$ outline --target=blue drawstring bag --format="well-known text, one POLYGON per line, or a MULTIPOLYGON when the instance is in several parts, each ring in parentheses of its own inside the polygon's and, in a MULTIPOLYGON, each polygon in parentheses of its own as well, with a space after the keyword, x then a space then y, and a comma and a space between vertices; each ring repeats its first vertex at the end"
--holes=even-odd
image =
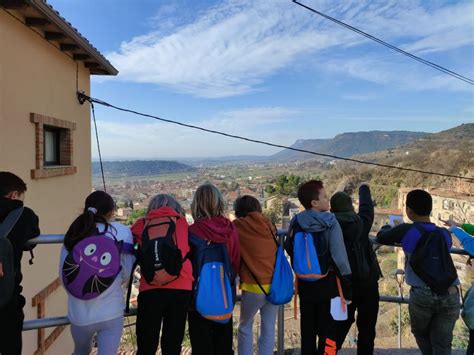
POLYGON ((270 291, 266 297, 269 302, 275 305, 280 305, 288 303, 292 298, 294 293, 293 272, 291 267, 285 255, 283 247, 279 246, 277 250, 276 257, 274 272, 270 288, 270 291))
POLYGON ((293 247, 293 268, 297 278, 306 281, 317 281, 327 276, 329 267, 329 248, 326 241, 322 236, 321 233, 312 233, 304 231, 297 224, 295 228, 293 247))
POLYGON ((284 252, 283 246, 279 246, 275 238, 275 242, 277 245, 277 249, 273 274, 269 292, 266 291, 253 272, 247 267, 250 273, 263 293, 265 294, 267 301, 275 305, 280 305, 288 303, 292 298, 294 293, 293 272, 284 252))

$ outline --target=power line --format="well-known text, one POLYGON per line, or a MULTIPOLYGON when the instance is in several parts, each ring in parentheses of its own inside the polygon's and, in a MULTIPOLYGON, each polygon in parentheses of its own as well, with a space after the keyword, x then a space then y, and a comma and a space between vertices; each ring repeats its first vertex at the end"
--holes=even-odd
POLYGON ((132 110, 116 106, 104 101, 90 97, 79 91, 77 94, 80 102, 90 101, 91 105, 95 103, 121 111, 126 112, 145 117, 152 118, 156 120, 181 126, 202 131, 236 139, 269 146, 299 152, 306 153, 318 156, 361 164, 393 169, 430 175, 440 176, 450 178, 456 178, 474 182, 474 177, 471 177, 455 175, 402 167, 379 163, 350 158, 342 157, 330 154, 321 153, 282 145, 260 140, 253 139, 241 136, 210 129, 173 120, 167 119, 161 117, 132 110))
POLYGON ((94 122, 96 138, 98 151, 99 159, 100 163, 101 173, 103 185, 104 192, 108 192, 106 190, 106 186, 104 172, 102 159, 100 145, 98 131, 96 121, 95 111, 93 101, 89 100, 91 104, 91 109, 93 117, 93 122, 94 122))
POLYGON ((415 60, 433 68, 446 74, 456 78, 469 84, 474 85, 474 80, 455 72, 435 63, 422 58, 403 50, 376 37, 369 34, 357 28, 323 13, 315 9, 303 4, 297 0, 293 0, 294 3, 304 8, 329 20, 352 31, 357 33, 382 45, 397 52, 407 56, 415 60))

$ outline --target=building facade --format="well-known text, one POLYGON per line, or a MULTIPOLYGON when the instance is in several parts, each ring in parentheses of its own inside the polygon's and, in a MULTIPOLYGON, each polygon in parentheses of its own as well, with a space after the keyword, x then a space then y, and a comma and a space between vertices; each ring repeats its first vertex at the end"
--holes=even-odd
MULTIPOLYGON (((19 1, 0 1, 0 152, 0 171, 10 171, 21 177, 28 185, 25 204, 39 214, 41 234, 64 234, 68 226, 82 209, 84 199, 91 191, 91 139, 90 108, 88 104, 81 105, 75 96, 78 90, 90 94, 90 75, 95 74, 114 75, 118 73, 110 64, 93 46, 43 0, 19 1)), ((26 254, 23 261, 25 308, 25 320, 66 315, 66 298, 58 280, 60 245, 38 245, 35 250, 34 264, 29 266, 26 254)), ((23 332, 24 354, 66 354, 72 351, 69 331, 63 328, 23 332)))

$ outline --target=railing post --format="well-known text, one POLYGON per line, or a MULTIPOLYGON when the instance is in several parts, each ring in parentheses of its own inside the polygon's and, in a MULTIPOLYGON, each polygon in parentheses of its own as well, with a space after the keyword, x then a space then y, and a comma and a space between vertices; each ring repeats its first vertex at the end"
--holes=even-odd
MULTIPOLYGON (((405 275, 405 271, 398 268, 395 272, 395 278, 398 284, 398 294, 399 298, 403 301, 403 284, 405 275)), ((402 304, 398 302, 398 319, 397 323, 398 333, 398 348, 401 349, 402 347, 402 327, 401 320, 402 314, 401 310, 402 304)))
POLYGON ((280 355, 284 355, 284 305, 280 305, 278 311, 278 349, 277 354, 280 355))
MULTIPOLYGON (((277 337, 277 354, 280 355, 284 355, 284 305, 280 305, 278 309, 278 316, 277 337)), ((279 238, 279 243, 281 247, 283 244, 284 239, 284 235, 280 235, 279 238)))
MULTIPOLYGON (((398 306, 398 320, 397 324, 398 328, 398 347, 400 350, 402 346, 401 341, 402 343, 401 336, 401 303, 399 303, 398 306)), ((399 296, 401 296, 400 287, 399 289, 399 296)))

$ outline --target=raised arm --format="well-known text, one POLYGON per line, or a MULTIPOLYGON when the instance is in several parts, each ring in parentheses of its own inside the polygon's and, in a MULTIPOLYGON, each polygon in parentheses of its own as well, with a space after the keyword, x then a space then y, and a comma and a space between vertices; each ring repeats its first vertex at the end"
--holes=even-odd
POLYGON ((374 219, 374 206, 371 194, 370 187, 366 184, 362 184, 359 188, 359 211, 358 213, 364 224, 364 233, 367 234, 369 233, 372 227, 374 219))

